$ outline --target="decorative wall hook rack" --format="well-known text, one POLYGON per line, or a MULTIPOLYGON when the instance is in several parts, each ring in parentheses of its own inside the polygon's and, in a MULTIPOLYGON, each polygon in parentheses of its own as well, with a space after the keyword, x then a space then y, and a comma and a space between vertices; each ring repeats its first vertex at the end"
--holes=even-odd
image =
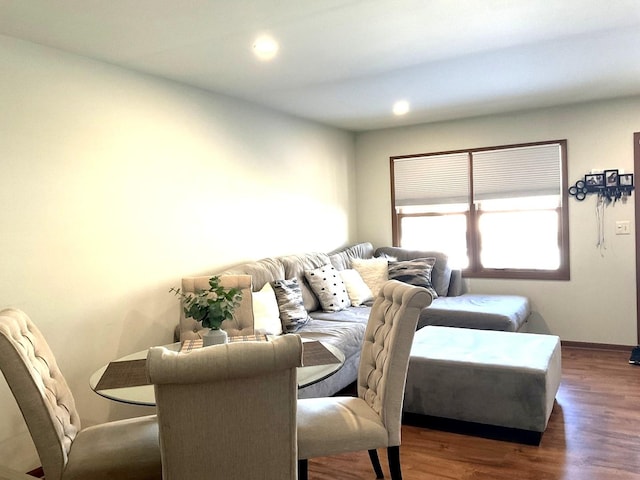
POLYGON ((624 197, 629 197, 634 189, 634 174, 628 173, 621 174, 616 170, 606 170, 601 173, 586 174, 583 179, 578 180, 573 186, 569 187, 569 194, 573 196, 579 201, 584 200, 588 194, 595 194, 609 201, 616 201, 624 197))

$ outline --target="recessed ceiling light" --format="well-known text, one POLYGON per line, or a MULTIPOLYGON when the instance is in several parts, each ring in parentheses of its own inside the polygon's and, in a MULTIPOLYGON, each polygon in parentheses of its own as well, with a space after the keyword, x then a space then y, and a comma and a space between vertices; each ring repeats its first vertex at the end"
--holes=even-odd
POLYGON ((405 100, 401 100, 396 102, 395 102, 393 106, 393 113, 398 116, 404 115, 409 112, 409 103, 405 100))
POLYGON ((269 60, 273 59, 276 55, 278 51, 279 47, 278 43, 272 38, 268 36, 261 36, 254 41, 253 48, 254 52, 257 57, 261 60, 269 60))

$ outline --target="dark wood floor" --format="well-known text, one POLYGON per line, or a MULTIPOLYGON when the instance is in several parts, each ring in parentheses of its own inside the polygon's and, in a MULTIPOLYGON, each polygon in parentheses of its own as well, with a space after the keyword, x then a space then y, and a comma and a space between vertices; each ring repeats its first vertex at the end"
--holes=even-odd
MULTIPOLYGON (((449 427, 404 425, 402 432, 401 460, 404 480, 440 479, 471 480, 599 480, 640 479, 640 366, 628 365, 630 352, 622 351, 581 349, 574 347, 563 347, 563 378, 547 429, 538 445, 529 445, 516 442, 500 431, 488 430, 471 435, 449 427)), ((309 480, 350 480, 375 478, 366 452, 357 453, 309 460, 309 480)), ((389 479, 384 450, 379 452, 386 478, 389 479)))

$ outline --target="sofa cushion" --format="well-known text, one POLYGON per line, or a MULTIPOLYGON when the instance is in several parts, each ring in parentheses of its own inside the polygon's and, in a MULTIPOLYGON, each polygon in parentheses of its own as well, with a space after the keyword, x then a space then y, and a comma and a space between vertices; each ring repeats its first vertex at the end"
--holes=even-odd
POLYGON ((305 277, 319 301, 323 311, 331 311, 333 312, 342 310, 350 306, 351 304, 346 287, 339 273, 332 265, 328 264, 316 269, 305 271, 305 277))
POLYGON ((428 258, 432 257, 436 259, 431 276, 431 281, 438 296, 443 297, 448 295, 448 293, 452 270, 448 263, 448 256, 441 252, 427 251, 409 250, 397 247, 380 247, 375 252, 376 257, 383 254, 394 257, 399 261, 410 260, 420 258, 428 258))
POLYGON ((310 317, 314 319, 330 321, 338 323, 344 322, 349 323, 361 323, 366 325, 370 314, 371 306, 361 306, 359 307, 350 307, 338 312, 323 312, 319 310, 309 313, 310 317))
POLYGON ((455 297, 442 297, 435 299, 429 307, 422 310, 418 322, 418 329, 428 325, 468 328, 487 330, 495 330, 516 332, 524 329, 530 313, 530 304, 527 297, 516 295, 477 294, 465 294, 455 297))
POLYGON ((305 254, 301 254, 278 257, 278 260, 283 264, 285 274, 284 278, 290 279, 295 278, 297 279, 301 289, 304 305, 307 311, 314 311, 320 308, 320 303, 305 278, 305 271, 315 269, 330 263, 328 255, 324 253, 309 253, 305 254))
POLYGON ((306 325, 297 332, 303 339, 317 340, 329 343, 339 348, 344 354, 347 359, 355 355, 359 355, 362 345, 366 323, 345 321, 339 322, 328 320, 324 320, 312 317, 306 325))
POLYGON ((374 297, 377 296, 378 292, 382 286, 388 279, 388 258, 373 258, 371 259, 353 259, 352 264, 353 268, 360 274, 364 281, 370 289, 374 297))
POLYGON ((283 280, 276 280, 271 283, 277 299, 283 330, 287 333, 291 333, 295 332, 308 322, 309 316, 307 311, 304 306, 300 287, 297 278, 283 280))
MULTIPOLYGON (((332 344, 341 350, 345 356, 345 362, 340 370, 322 381, 298 390, 298 398, 324 397, 333 395, 354 382, 357 376, 360 354, 366 326, 366 322, 359 322, 324 320, 313 318, 297 332, 303 339, 317 340, 332 344)), ((370 310, 366 308, 357 308, 351 307, 339 312, 311 312, 310 316, 323 315, 343 318, 346 313, 355 310, 370 310)))
POLYGON ((388 269, 389 279, 394 279, 409 284, 426 288, 432 296, 433 299, 437 298, 438 296, 432 285, 431 277, 433 266, 435 265, 436 259, 432 257, 401 261, 390 261, 388 269))
POLYGON ((346 269, 339 272, 344 283, 352 306, 359 306, 373 299, 373 295, 370 289, 364 281, 359 273, 354 269, 346 269))

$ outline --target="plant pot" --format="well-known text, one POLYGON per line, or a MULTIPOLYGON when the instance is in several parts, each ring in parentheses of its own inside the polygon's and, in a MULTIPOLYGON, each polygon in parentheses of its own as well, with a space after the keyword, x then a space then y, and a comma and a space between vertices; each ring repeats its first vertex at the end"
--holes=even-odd
POLYGON ((227 332, 221 329, 210 329, 207 333, 203 335, 203 346, 207 346, 227 343, 228 339, 228 335, 227 332))

